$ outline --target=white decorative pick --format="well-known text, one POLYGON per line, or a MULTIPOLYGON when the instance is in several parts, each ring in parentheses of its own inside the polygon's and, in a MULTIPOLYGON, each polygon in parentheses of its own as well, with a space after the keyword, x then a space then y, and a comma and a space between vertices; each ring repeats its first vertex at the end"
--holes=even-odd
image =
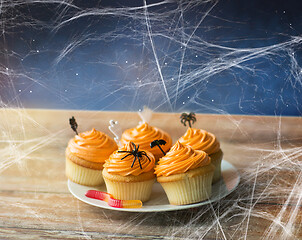
POLYGON ((108 127, 112 134, 115 136, 114 139, 115 140, 118 145, 119 143, 119 141, 122 134, 122 131, 119 124, 118 125, 118 121, 110 120, 109 122, 110 126, 108 127))
POLYGON ((139 111, 138 113, 142 121, 142 122, 146 122, 147 123, 151 120, 153 112, 152 110, 145 106, 144 105, 143 111, 139 111))

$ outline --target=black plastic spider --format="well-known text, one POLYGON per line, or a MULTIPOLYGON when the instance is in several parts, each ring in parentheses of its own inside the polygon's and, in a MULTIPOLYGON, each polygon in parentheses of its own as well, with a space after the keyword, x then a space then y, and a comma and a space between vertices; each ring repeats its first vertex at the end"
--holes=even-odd
POLYGON ((186 122, 190 123, 189 124, 190 129, 191 127, 191 121, 193 125, 194 121, 195 123, 196 121, 195 113, 191 112, 189 114, 185 113, 182 113, 180 117, 181 121, 181 123, 185 126, 186 126, 186 122))
POLYGON ((141 157, 146 156, 150 162, 151 162, 150 158, 148 156, 145 151, 139 151, 139 146, 138 144, 136 148, 136 145, 132 142, 131 141, 132 146, 133 144, 134 150, 130 151, 117 151, 120 153, 128 153, 127 155, 120 159, 122 160, 131 155, 135 156, 134 157, 134 159, 132 163, 131 168, 132 168, 136 160, 137 158, 139 163, 140 169, 142 169, 142 166, 140 160, 141 157))

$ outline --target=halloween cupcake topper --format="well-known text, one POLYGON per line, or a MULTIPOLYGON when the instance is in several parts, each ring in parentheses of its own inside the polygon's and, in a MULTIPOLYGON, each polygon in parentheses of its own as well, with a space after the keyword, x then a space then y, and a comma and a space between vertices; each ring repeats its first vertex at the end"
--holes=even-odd
POLYGON ((143 111, 139 110, 138 113, 142 121, 140 122, 142 123, 147 122, 145 123, 149 123, 152 117, 153 113, 153 111, 147 107, 145 106, 144 105, 143 111))
POLYGON ((181 121, 181 123, 185 126, 186 126, 186 122, 188 123, 190 128, 192 127, 192 123, 193 125, 196 121, 195 113, 193 112, 188 113, 190 114, 184 113, 182 113, 180 117, 181 121))
POLYGON ((162 139, 158 139, 160 140, 155 140, 150 143, 150 147, 152 148, 156 146, 160 149, 163 154, 166 155, 166 154, 160 146, 161 145, 165 145, 166 143, 166 141, 162 139))
POLYGON ((140 158, 143 158, 141 157, 146 156, 150 162, 151 162, 151 161, 146 152, 144 151, 139 151, 139 146, 138 144, 136 148, 136 146, 132 141, 131 143, 133 147, 133 150, 131 151, 122 151, 118 150, 119 153, 128 153, 127 155, 120 159, 122 160, 129 156, 133 155, 134 157, 134 159, 132 163, 131 168, 133 167, 136 160, 137 159, 139 163, 140 169, 142 169, 142 164, 141 166, 140 158))
POLYGON ((72 118, 69 119, 69 122, 72 129, 76 134, 77 136, 78 134, 77 129, 78 125, 73 115, 72 118))
POLYGON ((108 127, 111 132, 114 136, 114 139, 117 144, 119 144, 120 137, 122 134, 122 132, 119 124, 118 121, 110 120, 109 122, 110 126, 108 127))

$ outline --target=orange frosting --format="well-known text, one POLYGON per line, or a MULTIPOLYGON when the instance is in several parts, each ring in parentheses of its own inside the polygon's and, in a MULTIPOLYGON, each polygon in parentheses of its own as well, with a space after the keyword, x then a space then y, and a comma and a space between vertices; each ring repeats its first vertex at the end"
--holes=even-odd
POLYGON ((188 128, 187 132, 179 139, 179 142, 185 145, 189 145, 190 146, 195 150, 200 150, 205 151, 208 155, 218 152, 220 149, 220 144, 218 140, 216 139, 215 135, 204 130, 200 129, 188 128))
MULTIPOLYGON (((133 145, 129 142, 121 148, 110 155, 109 159, 107 159, 104 165, 108 173, 117 174, 122 176, 126 176, 131 175, 137 176, 143 173, 148 172, 153 172, 154 170, 155 163, 155 159, 152 153, 149 152, 144 150, 147 155, 148 156, 142 155, 139 159, 138 161, 137 157, 132 168, 131 166, 135 158, 132 154, 128 156, 126 156, 130 153, 120 152, 121 151, 133 151, 134 149, 133 145), (142 168, 143 169, 140 168, 139 161, 140 161, 142 168), (126 157, 123 159, 121 158, 126 157)), ((141 151, 140 147, 138 151, 141 151)))
POLYGON ((203 151, 193 150, 190 146, 186 146, 182 145, 178 140, 167 154, 159 160, 158 164, 155 168, 155 173, 157 177, 183 173, 187 172, 189 170, 195 169, 199 167, 205 166, 210 164, 211 160, 207 153, 203 151))
POLYGON ((150 148, 150 144, 152 141, 162 139, 166 141, 166 145, 161 145, 161 148, 166 152, 169 150, 172 144, 172 140, 170 136, 165 132, 155 127, 150 126, 145 122, 144 122, 140 124, 135 128, 129 129, 125 131, 122 135, 121 140, 121 144, 123 145, 129 143, 130 141, 134 143, 139 146, 141 150, 145 150, 149 151, 153 154, 156 155, 160 155, 162 154, 161 150, 157 147, 150 148))
POLYGON ((109 157, 111 153, 117 149, 117 145, 114 140, 107 135, 101 132, 96 130, 94 128, 90 131, 80 133, 70 140, 68 145, 70 152, 80 158, 93 162, 104 162, 109 157))

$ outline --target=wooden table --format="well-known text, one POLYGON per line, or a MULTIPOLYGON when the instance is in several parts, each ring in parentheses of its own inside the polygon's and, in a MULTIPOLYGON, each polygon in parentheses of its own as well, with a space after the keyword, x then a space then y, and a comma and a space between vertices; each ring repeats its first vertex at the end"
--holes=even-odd
MULTIPOLYGON (((149 213, 133 213, 105 210, 84 203, 71 196, 66 185, 64 152, 69 138, 74 137, 68 122, 69 117, 75 116, 79 125, 79 131, 89 130, 93 127, 110 134, 107 126, 110 119, 118 120, 123 129, 134 127, 140 119, 136 113, 74 111, 19 109, 0 109, 0 116, 0 223, 0 239, 168 239, 290 239, 302 239, 302 125, 301 118, 293 117, 240 116, 228 115, 197 115, 197 122, 193 127, 205 129, 216 134, 221 143, 224 159, 235 165, 240 170, 241 182, 235 192, 216 203, 192 209, 171 212, 149 213)), ((186 128, 179 124, 179 114, 155 113, 149 124, 165 129, 172 135, 174 141, 184 133, 186 128)))

